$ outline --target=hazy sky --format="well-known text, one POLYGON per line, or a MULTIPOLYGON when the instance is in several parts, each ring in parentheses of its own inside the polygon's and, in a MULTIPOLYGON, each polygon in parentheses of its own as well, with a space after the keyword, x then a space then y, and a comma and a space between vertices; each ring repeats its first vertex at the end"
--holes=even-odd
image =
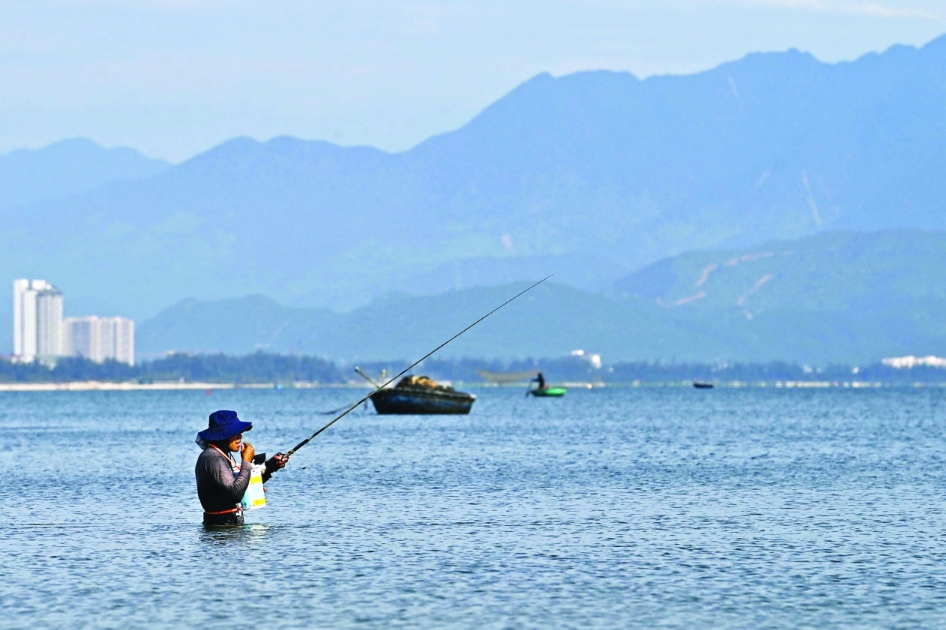
POLYGON ((628 70, 640 76, 698 71, 751 52, 801 48, 826 61, 848 59, 898 43, 921 45, 946 31, 946 0, 457 0, 402 2, 387 0, 0 0, 0 153, 22 147, 38 147, 66 137, 87 136, 107 146, 127 145, 178 162, 229 138, 243 134, 261 139, 284 134, 348 144, 367 144, 400 151, 434 134, 456 128, 521 82, 544 70, 558 75, 586 69, 628 70))

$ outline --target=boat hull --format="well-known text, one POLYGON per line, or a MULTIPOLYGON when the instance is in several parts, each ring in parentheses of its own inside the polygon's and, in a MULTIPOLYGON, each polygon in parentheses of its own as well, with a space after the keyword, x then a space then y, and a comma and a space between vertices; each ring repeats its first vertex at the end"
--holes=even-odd
POLYGON ((566 392, 566 388, 556 387, 550 387, 552 388, 536 389, 529 390, 532 395, 536 397, 560 397, 564 396, 566 392))
POLYGON ((476 397, 462 392, 445 391, 428 388, 396 387, 378 391, 370 397, 377 413, 381 415, 462 415, 469 414, 476 397))

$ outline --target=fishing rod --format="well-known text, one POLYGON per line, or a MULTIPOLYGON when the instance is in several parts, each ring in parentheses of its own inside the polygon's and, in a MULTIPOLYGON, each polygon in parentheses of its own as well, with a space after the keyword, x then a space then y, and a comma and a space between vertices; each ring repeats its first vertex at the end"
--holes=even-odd
MULTIPOLYGON (((367 381, 377 388, 383 387, 376 381, 366 374, 357 366, 354 369, 354 371, 367 381)), ((384 376, 382 373, 382 380, 384 376)))
POLYGON ((466 332, 502 308, 550 278, 553 274, 533 284, 477 320, 438 346, 395 376, 379 386, 369 394, 350 406, 343 412, 287 452, 287 457, 291 456, 309 442, 366 401, 373 395, 397 380, 406 373, 466 332))

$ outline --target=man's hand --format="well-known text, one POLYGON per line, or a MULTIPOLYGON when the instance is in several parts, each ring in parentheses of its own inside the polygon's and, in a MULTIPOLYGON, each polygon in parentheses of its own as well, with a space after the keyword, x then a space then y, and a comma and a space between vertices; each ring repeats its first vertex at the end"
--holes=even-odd
POLYGON ((289 460, 288 456, 282 453, 278 453, 266 462, 266 471, 271 474, 280 469, 284 468, 289 460))
POLYGON ((241 451, 242 460, 245 462, 252 462, 253 458, 255 454, 255 450, 253 446, 244 440, 241 451))

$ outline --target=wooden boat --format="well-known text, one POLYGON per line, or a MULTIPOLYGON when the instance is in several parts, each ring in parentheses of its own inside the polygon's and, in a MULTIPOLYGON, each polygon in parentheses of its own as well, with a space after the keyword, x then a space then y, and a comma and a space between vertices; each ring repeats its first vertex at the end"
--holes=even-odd
POLYGON ((469 413, 476 398, 474 395, 457 391, 451 387, 440 385, 425 376, 409 376, 404 378, 393 387, 380 390, 371 395, 371 400, 378 414, 383 415, 395 414, 400 415, 460 414, 464 415, 469 413))
POLYGON ((714 387, 712 383, 700 381, 693 381, 694 388, 701 389, 710 389, 714 387))
POLYGON ((549 387, 545 388, 528 390, 530 394, 536 397, 563 397, 567 391, 567 389, 563 387, 549 387))

